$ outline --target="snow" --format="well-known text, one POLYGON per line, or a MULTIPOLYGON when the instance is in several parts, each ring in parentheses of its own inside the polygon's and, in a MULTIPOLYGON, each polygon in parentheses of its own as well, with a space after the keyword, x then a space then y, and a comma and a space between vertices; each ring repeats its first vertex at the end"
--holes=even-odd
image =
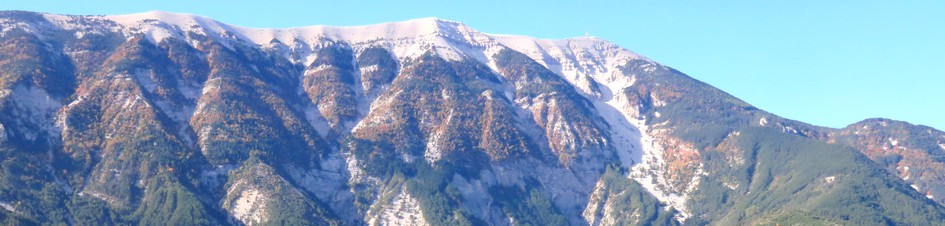
POLYGON ((265 221, 266 219, 265 213, 267 205, 266 201, 268 198, 265 194, 255 189, 249 189, 241 192, 240 196, 233 205, 232 210, 234 217, 247 224, 251 224, 250 222, 260 223, 265 221))
MULTIPOLYGON (((371 186, 379 186, 382 182, 379 178, 373 177, 368 174, 364 169, 363 165, 353 154, 349 153, 344 153, 345 166, 347 171, 349 174, 348 184, 367 184, 371 186)), ((349 145, 348 148, 352 148, 349 145)))
MULTIPOLYGON (((688 218, 686 203, 688 195, 665 189, 670 185, 669 179, 662 173, 667 164, 662 156, 663 148, 655 138, 649 134, 651 129, 645 123, 645 116, 639 115, 622 93, 625 88, 630 87, 635 83, 635 77, 615 75, 608 78, 601 76, 603 83, 601 99, 589 97, 600 114, 611 127, 612 137, 617 150, 618 157, 623 165, 631 169, 628 177, 636 181, 659 200, 681 212, 677 217, 681 222, 688 218)), ((686 192, 693 190, 698 185, 699 177, 703 172, 697 172, 689 183, 686 192)))
POLYGON ((734 181, 722 181, 723 186, 724 186, 734 191, 735 190, 741 185, 734 181))
POLYGON ((304 108, 304 115, 306 119, 309 123, 323 138, 327 136, 329 132, 330 128, 329 122, 323 117, 318 108, 313 106, 309 106, 304 108))
POLYGON ((420 208, 419 201, 402 189, 393 199, 388 207, 383 209, 381 213, 371 219, 368 223, 373 226, 378 225, 415 225, 420 226, 425 225, 429 225, 423 218, 422 210, 420 208))
POLYGON ((768 122, 766 118, 761 118, 759 121, 759 125, 762 126, 766 126, 768 122))
POLYGON ((441 139, 442 139, 443 133, 439 131, 437 131, 429 138, 426 145, 426 149, 424 153, 424 157, 428 163, 432 164, 442 158, 442 151, 439 144, 441 139))
MULTIPOLYGON (((663 149, 657 139, 648 134, 649 128, 635 106, 631 106, 622 91, 634 85, 637 75, 621 73, 620 67, 633 60, 641 60, 653 63, 643 68, 650 71, 659 66, 650 60, 633 52, 601 39, 590 37, 550 40, 519 36, 487 34, 475 30, 461 23, 433 18, 426 18, 397 22, 352 27, 316 26, 289 28, 253 28, 229 25, 201 16, 154 11, 144 13, 113 16, 91 16, 86 18, 114 22, 112 30, 123 32, 127 38, 142 33, 150 42, 159 43, 168 38, 181 38, 192 44, 197 42, 184 35, 189 32, 216 37, 225 45, 239 42, 279 51, 292 62, 308 64, 315 60, 314 51, 329 44, 342 43, 355 51, 371 47, 381 47, 387 49, 400 61, 431 52, 447 60, 453 61, 472 59, 480 62, 497 72, 495 54, 504 49, 521 52, 571 83, 586 96, 609 126, 611 142, 621 163, 632 171, 629 177, 639 182, 658 199, 683 212, 682 217, 686 216, 685 195, 664 188, 669 182, 665 175, 659 172, 667 166, 662 157, 663 149)), ((571 124, 564 118, 551 119, 548 133, 526 122, 533 119, 529 100, 516 100, 512 89, 520 84, 502 84, 507 88, 501 95, 518 105, 517 122, 530 137, 540 141, 552 136, 561 137, 559 147, 575 146, 571 124)), ((574 186, 584 183, 592 185, 596 182, 583 183, 570 172, 559 172, 555 169, 538 167, 547 181, 560 181, 549 187, 557 205, 571 205, 576 203, 574 186)), ((363 128, 389 123, 391 116, 374 109, 388 105, 401 94, 397 92, 366 103, 362 112, 366 117, 351 128, 352 134, 363 128)), ((420 216, 417 201, 402 191, 392 202, 394 206, 405 210, 383 217, 385 224, 424 223, 405 219, 420 216)), ((329 131, 329 125, 315 106, 305 106, 305 117, 320 135, 325 136, 329 131)), ((346 166, 352 182, 379 183, 362 171, 357 160, 347 155, 346 166)), ((427 142, 428 148, 423 157, 431 163, 439 159, 438 135, 434 134, 427 142)), ((81 29, 72 16, 47 15, 48 19, 62 28, 81 29)), ((191 100, 219 88, 215 81, 211 78, 201 90, 180 90, 191 100)), ((260 194, 245 190, 235 205, 241 208, 255 203, 260 194)), ((510 178, 506 183, 515 184, 522 180, 503 174, 499 181, 510 178)), ((367 96, 365 89, 359 80, 359 96, 367 96)), ((356 71, 359 75, 377 68, 365 67, 356 71)), ((207 128, 199 128, 201 138, 206 138, 207 128)), ((93 31, 80 30, 76 35, 81 36, 93 31)), ((663 101, 656 99, 656 106, 666 105, 663 101)), ((140 79, 146 89, 150 90, 146 80, 140 79)), ((206 106, 200 105, 195 109, 198 113, 206 106)), ((535 103, 553 105, 554 101, 535 103)), ((690 187, 699 181, 694 177, 690 187)), ((411 161, 412 156, 405 156, 405 161, 411 161)), ((308 178, 300 172, 299 178, 308 178)), ((251 216, 243 210, 242 216, 251 216)), ((369 222, 376 225, 378 219, 369 222)))
POLYGON ((943 150, 945 150, 945 144, 938 144, 939 147, 943 150))
POLYGON ((611 132, 611 136, 619 158, 622 164, 628 168, 642 162, 642 145, 640 144, 641 136, 639 131, 639 127, 635 127, 628 119, 632 118, 626 110, 621 111, 621 109, 627 109, 625 105, 626 101, 619 101, 617 97, 605 102, 599 100, 593 101, 594 105, 600 114, 610 126, 611 132))
POLYGON ((1 122, 0 125, 0 142, 5 142, 7 138, 7 136, 5 128, 1 122))
POLYGON ((561 40, 552 40, 538 39, 525 36, 497 35, 490 35, 501 44, 516 51, 523 53, 544 66, 564 76, 570 81, 576 80, 578 73, 586 75, 605 74, 613 69, 613 66, 621 65, 628 60, 635 59, 649 60, 644 57, 633 52, 601 39, 590 37, 573 38, 561 40))
POLYGON ((359 43, 370 42, 380 40, 399 40, 429 35, 436 34, 444 21, 434 18, 424 18, 398 22, 386 23, 363 26, 340 27, 330 26, 313 26, 296 28, 278 29, 266 28, 260 29, 234 26, 235 30, 240 31, 249 40, 255 43, 268 43, 273 40, 277 40, 290 45, 298 41, 317 41, 318 38, 325 38, 335 40, 344 40, 350 43, 359 43))
POLYGON ((4 202, 0 202, 0 208, 2 208, 10 212, 17 213, 18 213, 14 207, 8 203, 4 202))
POLYGON ((103 16, 99 18, 115 22, 128 30, 127 36, 134 34, 144 34, 147 39, 154 43, 159 43, 168 37, 184 38, 184 31, 190 31, 199 34, 207 34, 206 30, 219 34, 225 34, 228 29, 226 25, 209 18, 205 17, 188 14, 171 13, 158 11, 150 11, 150 12, 122 15, 103 16))
POLYGON ((4 18, 0 18, 0 31, 0 37, 5 37, 8 32, 15 30, 20 30, 35 31, 30 24, 4 18))
MULTIPOLYGON (((254 28, 225 24, 206 17, 188 14, 153 11, 143 13, 106 16, 70 16, 46 14, 46 19, 63 29, 77 30, 76 36, 82 36, 88 32, 95 32, 84 21, 105 21, 115 24, 110 30, 123 32, 127 38, 143 33, 150 42, 158 43, 168 38, 179 38, 193 44, 196 40, 190 40, 186 34, 190 32, 223 38, 223 44, 229 46, 226 41, 240 41, 259 46, 273 48, 280 46, 295 53, 292 61, 297 63, 301 60, 307 63, 314 59, 312 50, 331 42, 343 42, 355 49, 380 46, 389 49, 400 60, 415 57, 428 52, 432 52, 448 60, 454 61, 469 58, 485 63, 495 70, 490 58, 503 47, 524 53, 533 59, 562 75, 575 76, 579 74, 599 74, 611 71, 613 66, 630 59, 647 59, 637 54, 604 40, 592 37, 583 37, 560 40, 549 40, 520 36, 486 34, 475 30, 461 23, 434 18, 426 18, 361 26, 340 27, 323 25, 291 28, 254 28)), ((288 57, 294 54, 287 53, 283 54, 288 57)))
MULTIPOLYGON (((645 118, 632 106, 623 93, 624 89, 633 86, 637 76, 624 74, 618 68, 631 60, 651 61, 630 51, 596 38, 577 38, 562 40, 542 40, 521 36, 493 36, 503 45, 526 55, 555 72, 579 89, 591 101, 598 112, 610 127, 610 134, 620 162, 626 167, 631 168, 629 178, 637 181, 660 201, 666 203, 681 212, 677 219, 684 220, 688 217, 686 205, 687 195, 664 189, 669 183, 669 179, 661 171, 667 166, 662 157, 663 149, 655 139, 648 134, 649 127, 645 125, 645 118), (600 89, 600 93, 591 92, 592 85, 600 89)), ((703 172, 698 172, 685 190, 690 191, 698 184, 698 176, 703 172)), ((556 129, 550 131, 562 131, 556 129)))
MULTIPOLYGON (((376 73, 379 69, 379 65, 372 65, 368 66, 362 66, 358 69, 361 75, 370 74, 376 73)), ((365 93, 367 93, 371 92, 370 87, 368 87, 368 82, 363 80, 359 83, 361 84, 361 89, 365 91, 365 93)))
POLYGON ((458 190, 462 197, 462 205, 469 211, 481 219, 488 220, 492 218, 491 215, 493 199, 489 192, 490 185, 484 182, 484 180, 468 179, 460 175, 455 174, 452 179, 451 184, 458 190))
POLYGON ((43 90, 34 86, 27 87, 23 85, 18 85, 8 94, 10 99, 14 100, 15 109, 13 114, 18 116, 25 121, 20 123, 19 128, 9 128, 8 130, 14 131, 14 134, 22 134, 26 140, 35 141, 43 131, 48 135, 55 136, 61 135, 60 130, 55 121, 56 113, 62 104, 43 90), (38 128, 36 129, 24 127, 24 124, 35 124, 38 128))
MULTIPOLYGON (((664 149, 657 140, 647 132, 651 129, 645 125, 645 121, 641 119, 630 122, 641 131, 641 142, 643 146, 642 161, 638 164, 632 167, 629 177, 637 182, 659 200, 680 211, 678 218, 682 222, 689 216, 687 211, 686 202, 688 195, 674 192, 666 188, 670 185, 669 179, 664 172, 667 166, 666 160, 663 158, 662 153, 664 149)), ((693 183, 690 183, 690 187, 695 187, 693 183)), ((695 182, 697 178, 693 178, 695 182)))
POLYGON ((337 152, 332 152, 327 156, 319 160, 319 164, 318 168, 299 167, 294 165, 287 166, 287 172, 300 188, 304 189, 315 195, 318 199, 329 205, 339 217, 349 222, 354 222, 361 217, 357 213, 356 207, 349 204, 354 203, 354 195, 348 188, 348 180, 349 178, 345 156, 337 152))
POLYGON ((276 41, 292 46, 302 45, 307 46, 315 46, 328 40, 337 41, 342 41, 356 47, 384 46, 391 50, 397 58, 401 59, 418 56, 427 52, 431 51, 449 60, 461 60, 465 54, 456 43, 485 46, 479 43, 487 42, 490 38, 472 29, 461 23, 433 18, 424 18, 411 20, 362 26, 339 27, 323 25, 293 28, 276 29, 270 28, 252 28, 228 25, 220 26, 248 41, 261 46, 276 41))
MULTIPOLYGON (((688 216, 686 202, 688 195, 684 193, 680 193, 664 188, 671 187, 669 180, 663 172, 667 164, 662 156, 663 148, 656 139, 649 134, 651 128, 645 124, 645 116, 641 115, 630 103, 623 91, 635 84, 636 79, 635 75, 625 75, 616 70, 616 60, 614 65, 606 68, 590 70, 578 71, 574 68, 566 69, 562 73, 570 73, 576 76, 562 76, 566 78, 578 78, 582 76, 589 76, 604 86, 599 87, 601 91, 600 95, 595 95, 585 92, 585 96, 592 101, 599 114, 610 126, 612 139, 619 159, 622 165, 631 169, 628 177, 638 182, 648 191, 659 200, 681 212, 676 218, 683 222, 688 216), (585 74, 589 72, 599 72, 604 69, 603 73, 593 74, 585 74)), ((701 172, 697 172, 695 177, 687 184, 686 193, 692 190, 697 186, 701 172)), ((570 80, 573 84, 576 80, 570 80)))

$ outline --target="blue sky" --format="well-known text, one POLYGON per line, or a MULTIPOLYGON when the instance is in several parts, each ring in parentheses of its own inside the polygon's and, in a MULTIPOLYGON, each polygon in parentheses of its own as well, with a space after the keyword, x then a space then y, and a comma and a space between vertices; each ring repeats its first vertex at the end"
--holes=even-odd
POLYGON ((253 27, 293 27, 311 25, 358 25, 430 17, 459 21, 486 33, 515 34, 554 39, 590 35, 606 39, 679 70, 730 93, 758 107, 782 116, 824 126, 839 127, 867 118, 884 117, 945 129, 945 1, 616 1, 572 1, 552 4, 545 1, 396 1, 384 2, 362 1, 192 1, 17 1, 0 0, 0 8, 68 14, 122 14, 158 10, 204 15, 232 24, 253 27))

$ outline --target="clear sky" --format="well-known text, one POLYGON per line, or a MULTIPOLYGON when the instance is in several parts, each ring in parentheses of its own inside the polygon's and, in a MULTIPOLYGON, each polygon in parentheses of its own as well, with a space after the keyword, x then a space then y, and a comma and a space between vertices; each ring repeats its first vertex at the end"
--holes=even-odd
POLYGON ((0 8, 67 14, 122 14, 158 10, 204 15, 231 24, 252 27, 293 27, 311 25, 361 25, 426 17, 435 17, 462 22, 485 33, 524 35, 552 39, 590 35, 609 40, 726 91, 758 107, 782 116, 824 126, 839 127, 867 118, 884 117, 945 129, 945 1, 725 1, 441 1, 392 1, 384 2, 333 0, 328 2, 310 1, 225 1, 211 0, 189 1, 172 0, 152 1, 98 1, 0 0, 0 8))

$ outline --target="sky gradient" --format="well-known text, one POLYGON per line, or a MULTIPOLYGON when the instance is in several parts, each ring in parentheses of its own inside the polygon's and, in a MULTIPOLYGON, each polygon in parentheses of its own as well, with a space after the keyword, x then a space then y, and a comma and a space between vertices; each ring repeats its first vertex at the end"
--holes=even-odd
POLYGON ((158 10, 202 15, 239 26, 280 28, 313 25, 361 25, 429 17, 460 21, 484 33, 524 35, 551 39, 584 36, 585 32, 620 45, 717 87, 758 107, 784 117, 819 125, 838 128, 868 118, 883 117, 945 129, 945 1, 855 1, 854 5, 841 1, 767 1, 755 2, 715 1, 579 1, 553 4, 535 1, 474 1, 445 4, 450 1, 410 1, 384 2, 360 1, 263 1, 251 2, 206 0, 202 1, 21 1, 0 0, 1 10, 24 10, 64 14, 124 14, 158 10))

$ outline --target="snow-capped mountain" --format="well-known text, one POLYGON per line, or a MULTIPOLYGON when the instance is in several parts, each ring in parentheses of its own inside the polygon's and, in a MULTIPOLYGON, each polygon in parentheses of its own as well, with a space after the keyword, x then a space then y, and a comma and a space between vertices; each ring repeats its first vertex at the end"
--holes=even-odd
POLYGON ((199 16, 161 12, 108 16, 72 16, 10 11, 0 13, 0 155, 5 165, 0 175, 7 185, 0 187, 0 220, 13 223, 118 224, 260 224, 429 225, 458 224, 518 225, 523 224, 611 225, 615 224, 924 223, 945 220, 945 209, 918 191, 941 192, 941 178, 912 179, 884 162, 848 132, 788 120, 760 110, 710 86, 617 45, 592 37, 551 40, 483 33, 458 22, 430 18, 355 27, 318 26, 278 29, 239 27, 199 16), (924 190, 900 180, 896 175, 933 186, 924 190))

